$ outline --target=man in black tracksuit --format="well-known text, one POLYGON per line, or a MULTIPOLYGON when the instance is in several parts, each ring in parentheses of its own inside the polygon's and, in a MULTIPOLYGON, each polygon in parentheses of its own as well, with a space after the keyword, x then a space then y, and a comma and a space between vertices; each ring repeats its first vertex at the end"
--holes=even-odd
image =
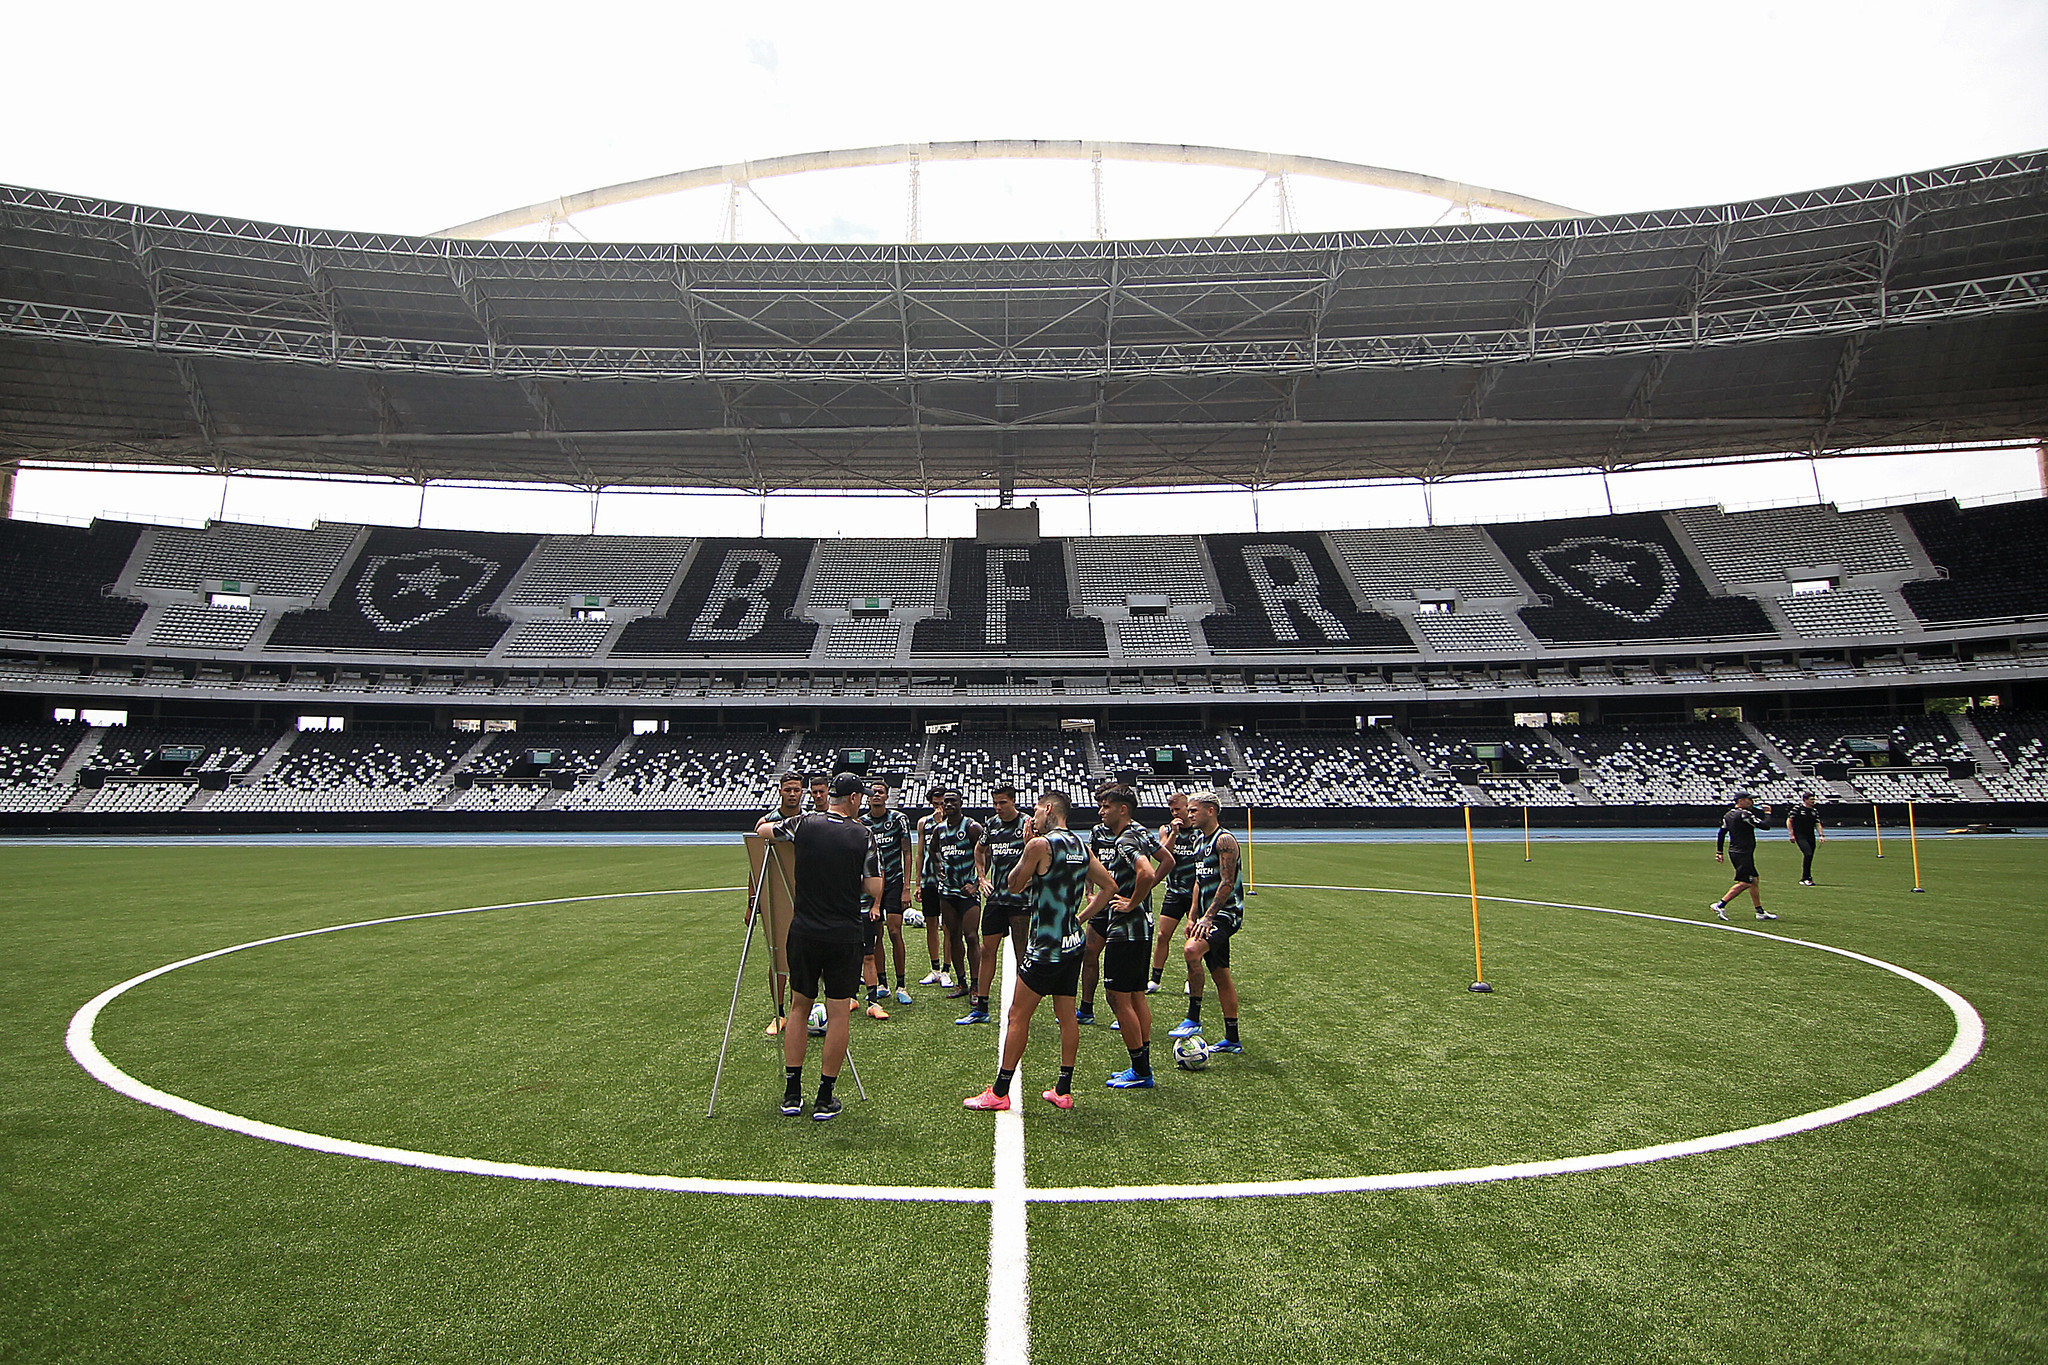
POLYGON ((1803 796, 1800 804, 1789 811, 1786 821, 1788 836, 1802 852, 1803 861, 1800 885, 1811 886, 1815 884, 1812 878, 1812 864, 1818 842, 1826 841, 1813 794, 1809 793, 1803 796))
POLYGON ((1755 809, 1753 795, 1745 792, 1735 795, 1733 807, 1725 814, 1717 835, 1717 862, 1731 856, 1736 880, 1724 896, 1709 905, 1719 919, 1727 921, 1726 906, 1746 888, 1753 902, 1757 920, 1775 920, 1777 916, 1765 910, 1761 902, 1760 879, 1755 860, 1756 830, 1769 827, 1772 808, 1755 809))

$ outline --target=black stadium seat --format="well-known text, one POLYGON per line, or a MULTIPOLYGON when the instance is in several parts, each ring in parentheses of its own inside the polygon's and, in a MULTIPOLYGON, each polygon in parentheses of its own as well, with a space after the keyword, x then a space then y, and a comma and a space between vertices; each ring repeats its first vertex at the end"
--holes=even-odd
POLYGON ((1622 515, 1494 525, 1486 529, 1532 587, 1550 598, 1553 605, 1524 608, 1519 615, 1539 639, 1565 642, 1634 639, 1733 638, 1773 635, 1777 632, 1759 604, 1746 597, 1711 597, 1659 514, 1622 515))
POLYGON ((970 541, 956 542, 952 555, 947 618, 918 621, 913 634, 914 654, 1030 653, 1065 653, 1106 654, 1104 626, 1099 620, 1070 617, 1065 559, 1061 542, 1048 540, 1032 546, 989 546, 970 541))
POLYGON ((0 527, 0 633, 97 640, 126 640, 147 610, 143 603, 103 596, 103 590, 119 578, 143 528, 129 523, 98 521, 85 528, 4 519, 0 527))
POLYGON ((1948 580, 1907 583, 1901 591, 1912 610, 1922 621, 1945 622, 2041 615, 2048 607, 2048 500, 2030 500, 1963 510, 1953 501, 1912 505, 1905 510, 1910 524, 1934 563, 1948 572, 1948 580))
POLYGON ((612 652, 614 656, 726 653, 763 654, 809 654, 817 635, 817 623, 791 617, 812 551, 813 541, 794 539, 708 539, 701 542, 666 615, 640 618, 628 624, 612 652))
POLYGON ((326 610, 289 613, 280 620, 266 647, 271 651, 404 652, 484 654, 502 637, 510 621, 487 614, 539 540, 532 535, 387 528, 376 528, 326 610))
POLYGON ((1274 533, 1249 535, 1212 535, 1205 538, 1221 590, 1232 612, 1207 617, 1203 627, 1211 646, 1218 649, 1259 650, 1414 650, 1406 631, 1392 617, 1358 611, 1320 536, 1313 533, 1274 533))

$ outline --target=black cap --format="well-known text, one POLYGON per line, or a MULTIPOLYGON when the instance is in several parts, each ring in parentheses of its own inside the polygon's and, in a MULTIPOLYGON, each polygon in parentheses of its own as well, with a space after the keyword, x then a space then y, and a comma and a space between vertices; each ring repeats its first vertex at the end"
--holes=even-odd
POLYGON ((1744 791, 1736 793, 1732 799, 1736 802, 1740 802, 1744 800, 1755 800, 1754 793, 1744 791))
POLYGON ((868 785, 860 775, 850 772, 841 772, 832 779, 829 795, 835 800, 862 793, 868 785))

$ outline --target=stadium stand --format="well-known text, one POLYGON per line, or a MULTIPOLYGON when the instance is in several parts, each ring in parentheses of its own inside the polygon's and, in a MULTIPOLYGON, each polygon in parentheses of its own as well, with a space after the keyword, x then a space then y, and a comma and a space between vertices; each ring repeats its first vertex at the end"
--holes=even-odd
POLYGON ((321 524, 307 530, 215 521, 202 529, 165 527, 150 530, 144 555, 133 580, 135 587, 179 591, 197 591, 206 580, 238 581, 241 593, 313 601, 322 594, 362 528, 349 524, 321 524))
POLYGON ((701 542, 666 615, 637 618, 626 626, 612 652, 616 656, 720 654, 808 654, 816 640, 817 624, 791 616, 812 550, 812 541, 791 539, 706 539, 701 542))
POLYGON ((106 596, 123 572, 143 528, 133 524, 95 520, 88 529, 11 519, 0 522, 0 633, 66 640, 124 641, 134 632, 146 609, 144 603, 106 596))
POLYGON ((215 795, 208 809, 227 811, 370 811, 431 808, 447 793, 435 782, 473 741, 469 735, 438 734, 409 738, 362 735, 345 732, 309 732, 296 735, 291 747, 268 772, 249 785, 234 785, 215 795))
POLYGON ((1643 514, 1490 525, 1488 532, 1533 587, 1551 598, 1552 605, 1523 608, 1520 617, 1540 639, 1556 642, 1772 636, 1777 633, 1758 603, 1746 598, 1709 596, 1660 514, 1643 514))
POLYGON ((939 733, 931 737, 929 773, 933 780, 961 790, 967 807, 985 810, 990 803, 993 786, 1011 781, 1019 788, 1020 801, 1028 805, 1035 793, 1054 788, 1068 793, 1084 811, 1095 784, 1089 772, 1084 740, 1069 732, 1019 732, 939 733))
POLYGON ((946 542, 920 539, 845 538, 819 541, 813 553, 806 596, 808 611, 846 610, 852 602, 875 598, 889 598, 895 611, 922 612, 937 607, 945 562, 946 542))
POLYGON ((517 621, 505 638, 501 651, 506 657, 534 657, 579 658, 596 656, 615 626, 610 620, 591 620, 539 618, 517 621))
POLYGON ((1459 727, 1447 729, 1409 728, 1403 731, 1417 750, 1433 766, 1438 768, 1491 767, 1491 761, 1477 758, 1474 746, 1490 745, 1501 747, 1508 771, 1542 768, 1556 768, 1567 763, 1554 749, 1522 727, 1459 727))
POLYGON ((1918 765, 1938 765, 1971 760, 1972 755, 1968 745, 1961 739, 1945 715, 1930 714, 1910 718, 1900 723, 1894 731, 1897 748, 1904 753, 1907 762, 1918 765))
POLYGON ((613 607, 650 609, 659 605, 688 557, 692 539, 684 537, 632 536, 550 536, 543 538, 514 585, 505 605, 562 607, 572 599, 588 595, 602 596, 613 607))
POLYGON ((1143 733, 1126 730, 1098 734, 1097 743, 1103 767, 1111 773, 1133 769, 1149 774, 1153 766, 1152 751, 1160 746, 1185 750, 1190 776, 1171 779, 1183 789, 1206 784, 1208 772, 1228 769, 1233 766, 1227 745, 1219 735, 1198 730, 1149 728, 1143 733))
POLYGON ((809 776, 830 773, 835 769, 838 751, 847 748, 865 749, 869 756, 868 772, 908 775, 918 767, 924 746, 921 736, 868 732, 849 734, 813 731, 805 734, 790 762, 791 769, 809 776))
POLYGON ((264 754, 281 734, 276 730, 229 729, 140 726, 115 726, 105 732, 90 762, 91 767, 116 773, 147 774, 157 762, 159 749, 169 746, 195 748, 205 751, 185 769, 193 775, 203 772, 240 773, 264 754))
POLYGON ((1471 598, 1527 598, 1528 592, 1477 527, 1422 527, 1332 531, 1326 535, 1365 598, 1377 601, 1412 600, 1418 590, 1453 591, 1471 598))
POLYGON ((271 651, 395 652, 481 655, 496 645, 511 623, 488 613, 537 544, 537 536, 381 527, 373 529, 328 609, 287 613, 278 623, 265 647, 271 651))
POLYGON ((2048 500, 2034 499, 2021 502, 1966 509, 1951 501, 1916 504, 1905 509, 1908 520, 1933 562, 1949 574, 1945 581, 1908 582, 1901 590, 1910 608, 1922 621, 1944 625, 1977 620, 2030 618, 2048 614, 2048 500))
POLYGON ((1194 622, 1185 618, 1149 615, 1112 618, 1109 624, 1113 626, 1119 651, 1125 658, 1186 658, 1194 656, 1199 651, 1194 622))
POLYGON ((946 617, 920 620, 913 629, 912 648, 914 654, 972 654, 992 650, 1007 654, 1044 653, 1107 654, 1106 636, 1101 621, 1070 615, 1065 554, 1059 541, 1046 540, 1030 546, 993 546, 962 540, 953 546, 946 617))
POLYGON ((496 734, 484 751, 470 759, 461 770, 465 776, 483 780, 503 778, 533 750, 547 750, 555 756, 555 766, 582 773, 593 773, 617 745, 619 737, 615 735, 558 739, 543 731, 496 734))
POLYGON ((1414 645, 1399 623, 1388 617, 1359 611, 1318 534, 1277 533, 1265 535, 1213 535, 1205 538, 1221 592, 1231 611, 1206 618, 1203 629, 1213 649, 1309 650, 1335 648, 1362 651, 1414 651, 1414 645))
POLYGON ((558 809, 651 809, 763 811, 774 803, 776 783, 788 737, 773 730, 640 735, 606 780, 580 784, 565 795, 558 809))
POLYGON ((1810 720, 1782 720, 1769 722, 1760 727, 1771 741, 1795 764, 1804 767, 1825 762, 1861 762, 1845 745, 1849 737, 1892 741, 1896 724, 1891 719, 1879 717, 1870 719, 1810 720))
POLYGON ((1919 802, 1953 802, 1965 799, 1964 795, 1947 776, 1938 773, 1873 771, 1861 772, 1851 770, 1850 783, 1870 801, 1890 803, 1919 802))
POLYGON ((2048 715, 2024 714, 2001 715, 1995 720, 1978 719, 1978 727, 1985 741, 2006 765, 2004 773, 1979 772, 1979 782, 1997 799, 2015 801, 2048 801, 2048 715))
POLYGON ((1784 583, 1789 570, 1836 566, 1849 576, 1910 571, 1916 564, 1889 511, 1843 513, 1826 506, 1799 506, 1727 514, 1713 508, 1686 508, 1672 513, 1710 568, 1726 584, 1784 583))
POLYGON ((1505 616, 1498 612, 1458 611, 1419 613, 1412 618, 1415 629, 1426 644, 1436 651, 1499 654, 1530 653, 1530 645, 1505 616))
POLYGON ((174 602, 163 607, 149 633, 149 643, 153 646, 239 652, 249 646, 266 616, 260 609, 206 606, 174 602))
POLYGON ((1813 638, 1894 635, 1904 626, 1883 593, 1839 589, 1824 592, 1788 594, 1777 599, 1779 606, 1799 635, 1813 638))
POLYGON ((822 654, 825 659, 836 662, 872 661, 883 662, 895 660, 902 651, 905 624, 902 620, 845 618, 832 621, 825 626, 822 654))
POLYGON ((1237 798, 1248 805, 1302 808, 1456 806, 1469 803, 1464 790, 1448 778, 1422 774, 1400 749, 1391 734, 1375 727, 1360 731, 1254 731, 1238 741, 1251 775, 1248 782, 1232 785, 1237 798))
POLYGON ((1738 790, 1748 790, 1764 803, 1786 803, 1810 786, 1782 775, 1732 722, 1698 722, 1674 726, 1574 726, 1552 732, 1580 759, 1581 781, 1600 802, 1613 805, 1693 804, 1711 806, 1728 804, 1738 790))
POLYGON ((1104 536, 1069 540, 1073 558, 1078 604, 1088 608, 1125 609, 1132 594, 1167 596, 1172 606, 1194 606, 1213 611, 1215 605, 1200 540, 1191 536, 1104 536))
POLYGON ((55 785, 57 775, 87 732, 83 726, 0 726, 0 812, 53 812, 63 807, 72 795, 72 788, 55 785))

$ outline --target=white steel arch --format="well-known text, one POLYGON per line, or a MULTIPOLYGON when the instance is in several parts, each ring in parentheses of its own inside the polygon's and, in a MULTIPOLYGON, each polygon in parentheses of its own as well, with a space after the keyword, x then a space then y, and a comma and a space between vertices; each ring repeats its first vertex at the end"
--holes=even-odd
POLYGON ((1049 160, 1087 162, 1135 162, 1253 170, 1271 179, 1295 175, 1418 194, 1460 206, 1483 207, 1531 219, 1553 220, 1588 216, 1585 212, 1528 196, 1412 172, 1315 157, 1208 146, 1112 141, 1002 139, 916 143, 810 152, 687 170, 596 188, 504 211, 432 233, 441 238, 481 239, 610 206, 715 186, 744 187, 757 180, 834 170, 899 165, 915 168, 925 163, 982 160, 1049 160))

